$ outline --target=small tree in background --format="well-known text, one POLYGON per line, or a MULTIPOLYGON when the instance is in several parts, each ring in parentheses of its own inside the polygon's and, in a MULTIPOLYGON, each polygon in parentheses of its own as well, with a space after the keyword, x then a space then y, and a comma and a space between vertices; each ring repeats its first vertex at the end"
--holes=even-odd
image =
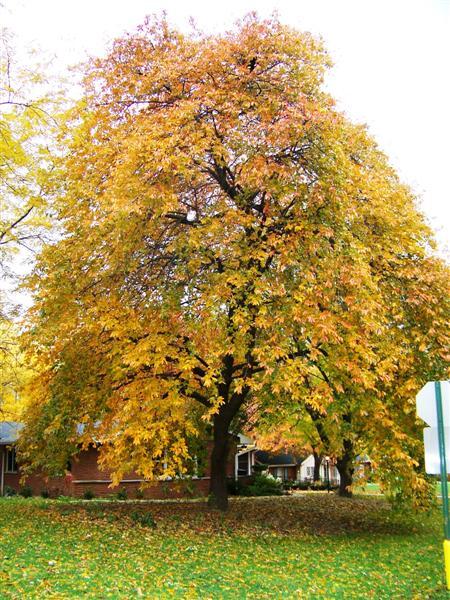
POLYGON ((42 191, 42 184, 51 164, 49 147, 51 143, 50 129, 55 125, 48 112, 53 99, 43 94, 44 85, 38 69, 25 69, 17 62, 13 48, 13 36, 3 28, 0 32, 0 280, 2 284, 0 288, 0 413, 3 420, 17 420, 20 410, 19 390, 27 376, 19 346, 18 308, 13 302, 11 292, 19 280, 15 271, 18 263, 17 256, 21 251, 24 256, 35 250, 48 223, 44 210, 45 203, 42 191))

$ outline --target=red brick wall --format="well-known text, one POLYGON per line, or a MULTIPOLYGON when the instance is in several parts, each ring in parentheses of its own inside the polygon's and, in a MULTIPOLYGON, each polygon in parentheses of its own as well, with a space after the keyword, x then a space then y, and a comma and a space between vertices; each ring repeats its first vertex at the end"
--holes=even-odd
POLYGON ((98 450, 92 447, 79 453, 72 461, 72 469, 71 473, 72 485, 71 495, 81 498, 88 489, 98 497, 103 497, 116 493, 120 490, 125 490, 129 498, 133 498, 142 494, 144 498, 153 498, 157 499, 207 495, 209 487, 209 478, 184 480, 147 482, 141 490, 143 479, 135 473, 127 474, 118 486, 111 487, 110 473, 99 469, 97 460, 98 456, 98 450))
POLYGON ((25 486, 29 486, 31 488, 33 495, 40 495, 44 490, 49 492, 50 497, 56 497, 60 495, 71 495, 72 487, 66 477, 47 477, 41 473, 35 473, 30 476, 26 477, 24 481, 21 481, 20 468, 18 473, 4 473, 4 491, 7 485, 18 492, 25 486))
POLYGON ((91 491, 96 497, 105 497, 123 490, 129 499, 137 498, 156 499, 160 499, 207 496, 209 492, 209 479, 194 479, 182 481, 178 480, 172 481, 159 481, 146 483, 145 487, 141 488, 142 482, 137 481, 133 482, 127 481, 122 481, 117 487, 110 487, 110 483, 106 482, 81 482, 72 484, 72 496, 81 498, 87 490, 91 491))
MULTIPOLYGON (((106 480, 110 479, 109 472, 100 470, 97 463, 98 451, 95 447, 90 448, 79 452, 72 460, 72 475, 74 480, 106 480)), ((227 476, 234 477, 235 471, 235 457, 236 447, 234 444, 230 452, 227 468, 227 476)), ((208 442, 206 463, 205 467, 204 477, 210 477, 210 458, 212 450, 212 442, 208 442)), ((130 473, 123 479, 139 479, 140 477, 135 473, 130 473)))
POLYGON ((97 461, 98 455, 98 450, 91 446, 89 449, 80 451, 71 461, 72 468, 71 469, 71 473, 73 480, 109 480, 111 475, 106 471, 100 471, 97 461))
MULTIPOLYGON (((144 488, 140 489, 143 483, 142 478, 134 473, 125 476, 123 481, 116 487, 110 487, 111 481, 109 472, 98 469, 98 450, 93 447, 79 452, 71 461, 72 465, 71 473, 61 477, 47 478, 40 472, 27 477, 24 483, 20 481, 21 476, 20 472, 15 474, 4 473, 4 486, 10 486, 18 492, 23 485, 30 486, 34 495, 39 495, 44 490, 48 490, 51 496, 68 495, 82 497, 87 490, 92 491, 97 497, 103 497, 116 493, 120 490, 126 490, 128 497, 133 498, 142 494, 144 498, 153 498, 157 499, 196 496, 205 496, 209 493, 210 456, 212 449, 212 442, 208 442, 208 450, 205 477, 197 479, 159 481, 145 484, 144 488)), ((230 452, 230 456, 227 468, 227 476, 234 477, 235 470, 235 453, 237 447, 233 446, 230 452)))

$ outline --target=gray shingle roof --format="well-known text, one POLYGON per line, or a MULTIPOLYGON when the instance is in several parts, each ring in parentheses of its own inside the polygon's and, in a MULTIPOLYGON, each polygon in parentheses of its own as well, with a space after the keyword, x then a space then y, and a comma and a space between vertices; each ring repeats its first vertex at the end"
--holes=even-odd
POLYGON ((15 422, 0 422, 0 445, 10 444, 16 442, 18 438, 20 430, 23 428, 23 424, 15 422))
POLYGON ((291 454, 272 454, 268 452, 259 450, 257 451, 255 456, 258 463, 266 465, 275 466, 279 466, 298 465, 301 463, 301 459, 291 454))

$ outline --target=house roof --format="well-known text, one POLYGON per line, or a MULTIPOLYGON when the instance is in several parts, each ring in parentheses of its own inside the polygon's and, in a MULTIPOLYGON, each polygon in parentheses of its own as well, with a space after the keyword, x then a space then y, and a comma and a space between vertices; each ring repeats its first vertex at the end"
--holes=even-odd
MULTIPOLYGON (((0 422, 0 445, 5 445, 13 443, 17 441, 20 433, 24 426, 23 423, 15 422, 0 422)), ((242 434, 238 434, 236 437, 240 445, 245 446, 239 450, 243 453, 254 449, 254 442, 246 436, 242 434)), ((86 424, 82 423, 78 423, 76 427, 77 433, 80 437, 83 435, 86 429, 86 424)), ((94 424, 94 428, 98 428, 101 422, 97 420, 94 424)), ((100 440, 95 440, 93 441, 97 442, 100 440)))
POLYGON ((0 445, 5 445, 13 443, 17 441, 20 431, 23 427, 23 423, 11 422, 0 422, 0 445))
POLYGON ((247 436, 241 433, 239 433, 238 435, 237 433, 239 440, 239 444, 242 445, 247 446, 251 446, 255 444, 254 440, 253 440, 247 436))
POLYGON ((301 459, 291 454, 272 454, 266 451, 258 450, 255 455, 256 461, 261 464, 271 466, 295 466, 301 464, 301 459))

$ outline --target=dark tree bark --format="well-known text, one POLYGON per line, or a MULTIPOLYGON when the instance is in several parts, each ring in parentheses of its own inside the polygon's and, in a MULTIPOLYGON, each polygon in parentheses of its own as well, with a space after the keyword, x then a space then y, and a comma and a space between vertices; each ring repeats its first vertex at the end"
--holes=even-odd
POLYGON ((211 457, 211 465, 210 482, 209 499, 208 503, 211 508, 215 508, 224 511, 228 509, 227 468, 228 458, 230 447, 230 435, 228 430, 229 424, 228 420, 221 411, 214 416, 213 439, 213 447, 211 457))
POLYGON ((248 394, 248 388, 246 387, 238 394, 229 394, 230 385, 232 380, 233 358, 229 356, 225 358, 224 382, 219 388, 220 396, 225 399, 218 411, 214 416, 213 421, 213 447, 211 457, 210 492, 208 503, 210 507, 225 511, 228 507, 227 468, 231 440, 230 427, 233 420, 238 413, 248 394))
POLYGON ((322 459, 321 455, 317 453, 315 449, 313 449, 314 465, 314 469, 313 480, 314 482, 319 481, 320 481, 320 468, 322 460, 322 459))
POLYGON ((340 477, 339 496, 351 498, 353 494, 351 487, 353 482, 354 466, 354 448, 351 440, 346 439, 343 443, 343 450, 342 454, 337 460, 336 464, 340 477))
MULTIPOLYGON (((354 465, 355 452, 353 442, 349 439, 344 439, 343 444, 343 449, 341 454, 336 461, 336 466, 340 475, 339 496, 351 498, 353 494, 351 487, 353 483, 354 465)), ((321 415, 308 406, 306 408, 315 424, 320 438, 325 447, 329 447, 329 438, 323 426, 321 415)), ((350 426, 351 424, 351 415, 347 413, 342 415, 342 421, 350 426)))

